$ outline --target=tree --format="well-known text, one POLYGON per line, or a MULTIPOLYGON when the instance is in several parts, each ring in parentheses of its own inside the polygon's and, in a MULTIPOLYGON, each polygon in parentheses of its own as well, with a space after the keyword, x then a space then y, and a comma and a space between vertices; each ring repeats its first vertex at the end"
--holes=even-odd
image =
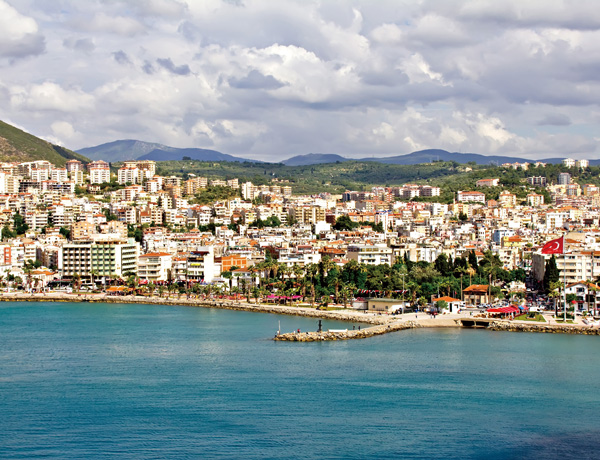
POLYGON ((63 236, 68 240, 70 240, 71 235, 71 231, 70 228, 64 226, 59 229, 59 233, 63 236))
POLYGON ((13 217, 14 226, 14 230, 18 236, 23 234, 26 233, 29 228, 29 227, 25 222, 25 220, 23 216, 18 212, 16 212, 13 217))
POLYGON ((552 287, 553 284, 558 282, 560 278, 560 273, 558 269, 556 264, 556 260, 553 254, 552 257, 546 261, 543 282, 543 288, 545 293, 548 294, 553 290, 552 287))
POLYGON ((345 215, 342 215, 336 219, 336 221, 333 227, 336 231, 337 230, 347 231, 355 229, 358 225, 351 220, 349 216, 345 215))
POLYGON ((3 240, 8 240, 6 239, 14 238, 17 236, 16 232, 12 231, 8 225, 6 225, 2 228, 2 232, 1 235, 3 240))

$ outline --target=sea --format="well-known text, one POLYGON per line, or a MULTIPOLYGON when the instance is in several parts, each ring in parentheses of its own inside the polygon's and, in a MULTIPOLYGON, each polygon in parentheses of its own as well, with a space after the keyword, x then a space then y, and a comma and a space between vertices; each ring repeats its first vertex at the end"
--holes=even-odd
MULTIPOLYGON (((317 330, 317 319, 192 307, 131 304, 70 303, 5 303, 0 303, 0 459, 494 459, 600 459, 600 339, 595 336, 498 332, 452 328, 406 330, 361 340, 303 343, 272 341, 275 331, 317 330)), ((323 328, 351 328, 359 325, 323 320, 323 328)))

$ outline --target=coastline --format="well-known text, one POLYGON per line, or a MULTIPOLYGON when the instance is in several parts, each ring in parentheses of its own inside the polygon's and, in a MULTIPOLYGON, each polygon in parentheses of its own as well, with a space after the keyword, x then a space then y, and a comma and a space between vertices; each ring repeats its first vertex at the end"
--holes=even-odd
MULTIPOLYGON (((138 304, 211 308, 306 317, 369 324, 370 327, 356 330, 292 333, 278 335, 273 340, 302 342, 313 341, 359 339, 401 330, 415 328, 462 328, 461 319, 471 320, 475 317, 466 314, 442 315, 432 318, 426 313, 409 313, 393 316, 354 310, 318 310, 308 307, 253 303, 223 299, 169 298, 154 296, 111 296, 104 294, 72 294, 52 292, 48 293, 3 293, 0 300, 4 302, 69 302, 92 303, 138 304)), ((537 323, 521 321, 512 321, 495 319, 486 330, 494 331, 579 334, 584 335, 600 335, 600 329, 581 324, 537 323)))

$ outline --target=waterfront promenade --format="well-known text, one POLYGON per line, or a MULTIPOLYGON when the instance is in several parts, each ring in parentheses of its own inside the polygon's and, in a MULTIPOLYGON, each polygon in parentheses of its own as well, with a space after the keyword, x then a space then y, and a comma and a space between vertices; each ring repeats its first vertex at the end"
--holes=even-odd
MULTIPOLYGON (((117 296, 100 293, 73 294, 56 292, 36 293, 11 292, 1 294, 0 301, 41 302, 75 302, 98 303, 171 305, 235 310, 308 317, 367 324, 372 327, 333 332, 326 331, 319 333, 310 331, 294 332, 281 331, 281 335, 275 340, 300 341, 312 341, 358 339, 411 328, 435 328, 462 327, 461 320, 472 320, 476 318, 470 314, 444 314, 433 317, 425 312, 392 315, 347 309, 329 310, 321 310, 307 306, 295 306, 248 302, 235 300, 212 298, 141 296, 117 296)), ((545 315, 546 323, 496 319, 491 322, 489 329, 499 331, 526 332, 566 333, 593 335, 600 335, 600 328, 584 325, 579 317, 575 324, 560 324, 549 313, 545 315)))

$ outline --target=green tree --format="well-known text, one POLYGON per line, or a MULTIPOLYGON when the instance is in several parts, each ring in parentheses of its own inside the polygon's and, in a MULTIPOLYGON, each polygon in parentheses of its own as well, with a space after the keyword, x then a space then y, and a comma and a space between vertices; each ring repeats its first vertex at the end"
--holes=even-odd
POLYGON ((554 255, 546 261, 543 282, 543 288, 545 293, 548 294, 553 290, 552 285, 558 282, 560 278, 560 273, 557 267, 556 262, 554 255))
POLYGON ((358 225, 351 220, 349 216, 345 215, 342 215, 336 219, 336 221, 333 227, 334 229, 343 231, 347 231, 355 229, 358 225))
POLYGON ((18 212, 16 212, 13 217, 14 226, 13 228, 17 235, 21 235, 25 233, 26 233, 29 228, 29 227, 25 222, 25 220, 23 216, 18 212))

